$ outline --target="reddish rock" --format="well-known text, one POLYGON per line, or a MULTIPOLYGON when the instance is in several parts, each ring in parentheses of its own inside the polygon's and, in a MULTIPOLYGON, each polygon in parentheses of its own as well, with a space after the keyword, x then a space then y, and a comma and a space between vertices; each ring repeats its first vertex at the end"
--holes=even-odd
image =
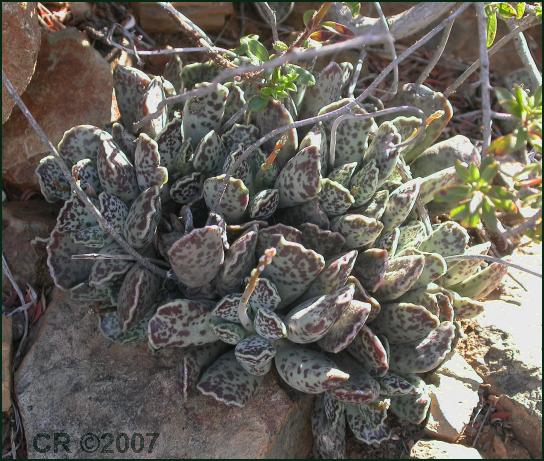
MULTIPOLYGON (((2 68, 17 90, 19 95, 23 93, 27 87, 34 72, 40 44, 40 28, 37 16, 35 2, 2 2, 2 68)), ((15 103, 2 85, 2 124, 9 118, 15 103)))
POLYGON ((81 449, 80 438, 89 431, 98 434, 144 434, 145 450, 138 454, 133 451, 119 452, 113 444, 116 458, 174 458, 179 459, 202 458, 304 458, 311 454, 312 436, 310 425, 311 397, 280 387, 274 372, 268 375, 251 400, 244 408, 228 407, 195 391, 190 391, 184 403, 180 369, 184 349, 172 348, 152 353, 145 342, 113 345, 98 332, 97 317, 87 306, 70 301, 65 294, 56 289, 33 339, 32 343, 15 376, 15 389, 26 438, 29 458, 100 458, 109 456, 98 451, 90 455, 81 449), (68 434, 73 442, 69 446, 71 453, 39 453, 31 442, 38 433, 49 433, 57 428, 68 434), (159 433, 154 449, 148 453, 150 437, 145 433, 159 433))
MULTIPOLYGON (((52 33, 46 32, 42 33, 42 44, 36 66, 36 72, 22 99, 55 145, 60 141, 65 131, 76 125, 85 124, 101 126, 110 121, 110 115, 112 96, 112 78, 109 64, 91 47, 84 34, 73 28, 69 28, 60 32, 52 33)), ((31 188, 39 190, 37 179, 34 173, 34 169, 47 150, 46 146, 39 140, 19 109, 15 108, 10 118, 3 128, 2 148, 3 152, 2 167, 4 181, 19 188, 31 188)))
MULTIPOLYGON (((44 244, 40 243, 34 245, 30 242, 36 237, 47 238, 55 224, 59 207, 40 200, 32 200, 30 201, 13 201, 4 203, 2 207, 3 235, 3 253, 13 275, 19 285, 23 290, 29 284, 38 291, 42 287, 52 285, 46 261, 47 256, 44 244)), ((11 285, 7 277, 3 277, 3 291, 11 289, 11 285)))

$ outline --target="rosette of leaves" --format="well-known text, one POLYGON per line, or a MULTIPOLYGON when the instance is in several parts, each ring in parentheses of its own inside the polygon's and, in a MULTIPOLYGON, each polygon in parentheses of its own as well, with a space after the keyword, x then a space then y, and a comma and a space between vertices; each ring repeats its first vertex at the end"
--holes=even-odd
MULTIPOLYGON (((48 263, 56 285, 80 299, 91 301, 105 308, 100 315, 100 330, 111 340, 126 341, 146 336, 152 348, 179 347, 187 350, 180 376, 184 388, 195 385, 199 391, 227 405, 244 406, 257 391, 263 377, 274 367, 282 380, 298 391, 318 395, 312 422, 318 455, 337 458, 343 454, 346 424, 363 443, 380 443, 392 434, 385 420, 388 410, 407 422, 423 422, 429 405, 425 384, 417 375, 435 369, 445 360, 457 341, 456 320, 477 315, 483 307, 477 300, 496 287, 504 273, 502 266, 481 267, 479 260, 459 260, 447 265, 445 257, 487 252, 488 245, 468 247, 468 234, 459 224, 449 221, 436 224, 430 233, 416 211, 416 203, 431 203, 437 192, 456 183, 455 160, 467 163, 475 149, 463 136, 433 145, 445 123, 430 116, 449 104, 441 95, 423 87, 406 86, 401 96, 431 117, 416 145, 398 148, 422 124, 409 116, 378 122, 370 118, 346 120, 337 127, 334 159, 330 152, 331 122, 319 123, 300 136, 294 129, 269 141, 244 161, 237 161, 246 149, 271 130, 292 122, 297 112, 271 97, 264 110, 248 112, 239 123, 223 127, 257 89, 229 82, 184 103, 182 115, 169 110, 137 131, 132 123, 146 113, 155 111, 171 87, 164 78, 150 77, 136 69, 120 68, 113 76, 122 119, 107 131, 82 125, 67 132, 58 148, 82 188, 116 230, 144 257, 160 260, 172 269, 165 281, 127 257, 68 188, 54 158, 47 156, 36 170, 46 199, 65 202, 48 245, 48 263)), ((342 97, 349 70, 333 62, 321 72, 295 108, 308 115, 324 114, 350 102, 342 97)), ((214 74, 206 62, 182 67, 179 77, 185 87, 208 85, 214 74)), ((360 107, 354 113, 367 114, 360 107)))

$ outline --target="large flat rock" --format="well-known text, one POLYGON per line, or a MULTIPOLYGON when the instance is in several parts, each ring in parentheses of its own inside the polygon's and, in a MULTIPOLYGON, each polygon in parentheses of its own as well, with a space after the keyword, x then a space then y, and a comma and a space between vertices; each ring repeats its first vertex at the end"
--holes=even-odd
POLYGON ((40 453, 32 444, 38 433, 64 432, 70 436, 70 458, 105 458, 109 457, 140 458, 279 458, 305 457, 311 452, 312 442, 310 423, 311 397, 282 389, 273 374, 269 375, 248 405, 243 409, 225 406, 192 390, 184 403, 179 370, 183 352, 179 349, 155 353, 150 352, 145 343, 112 344, 97 331, 97 315, 84 305, 71 303, 63 292, 55 290, 51 301, 30 349, 15 375, 15 388, 26 436, 29 458, 68 457, 63 451, 40 453), (121 454, 113 444, 114 455, 100 452, 86 453, 80 449, 80 438, 88 432, 101 434, 109 432, 113 434, 160 433, 151 454, 145 450, 137 454, 131 450, 121 454))

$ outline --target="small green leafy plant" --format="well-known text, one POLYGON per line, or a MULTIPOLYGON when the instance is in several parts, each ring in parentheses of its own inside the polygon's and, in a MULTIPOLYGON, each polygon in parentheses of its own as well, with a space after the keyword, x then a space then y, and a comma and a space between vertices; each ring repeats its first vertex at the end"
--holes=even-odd
POLYGON ((503 109, 513 116, 516 122, 517 126, 512 133, 496 138, 490 145, 490 152, 496 155, 507 155, 524 148, 528 145, 532 147, 537 153, 542 153, 542 87, 540 86, 533 95, 529 95, 525 89, 519 86, 514 86, 513 93, 503 88, 496 88, 495 90, 498 102, 503 109))
POLYGON ((514 202, 515 196, 504 186, 493 185, 493 181, 499 170, 499 163, 491 157, 485 157, 480 167, 472 163, 467 166, 458 161, 455 166, 461 185, 452 186, 435 196, 435 202, 443 203, 451 206, 450 217, 459 222, 465 227, 472 228, 478 227, 481 223, 490 230, 498 231, 501 226, 497 217, 497 211, 510 212, 516 212, 517 208, 514 202))
MULTIPOLYGON (((487 21, 487 46, 488 48, 492 46, 496 37, 498 16, 499 17, 504 20, 517 19, 517 20, 522 19, 527 12, 526 10, 527 2, 518 2, 514 4, 506 2, 489 2, 491 3, 486 3, 485 10, 487 21)), ((541 18, 542 12, 542 3, 529 3, 533 8, 530 9, 537 17, 541 18)))

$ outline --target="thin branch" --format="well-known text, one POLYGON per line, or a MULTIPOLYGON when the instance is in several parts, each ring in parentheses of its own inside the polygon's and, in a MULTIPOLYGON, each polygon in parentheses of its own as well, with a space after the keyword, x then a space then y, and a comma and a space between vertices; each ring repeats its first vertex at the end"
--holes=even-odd
POLYGON ((536 226, 538 222, 542 217, 542 209, 539 209, 535 214, 522 223, 516 226, 511 228, 502 234, 502 237, 509 238, 523 234, 526 231, 536 226))
POLYGON ((259 4, 261 5, 268 18, 272 32, 273 40, 275 42, 279 41, 279 39, 277 25, 276 15, 274 11, 269 5, 267 2, 263 2, 259 4))
POLYGON ((364 47, 363 47, 357 60, 352 77, 348 91, 348 97, 353 97, 355 89, 357 85, 364 61, 366 59, 367 53, 364 47))
POLYGON ((450 20, 447 25, 442 34, 441 40, 437 48, 435 53, 416 81, 416 84, 421 85, 428 77, 440 59, 443 54, 449 38, 452 28, 454 24, 454 20, 450 20))
POLYGON ((518 264, 512 263, 503 259, 487 255, 455 255, 451 256, 448 256, 444 258, 447 261, 472 260, 482 260, 490 262, 497 263, 512 267, 535 276, 542 278, 542 274, 539 273, 526 268, 518 264))
POLYGON ((71 189, 79 198, 90 213, 94 216, 101 228, 109 234, 127 253, 131 255, 144 267, 150 271, 162 277, 166 277, 166 271, 150 263, 125 241, 113 227, 102 215, 86 194, 80 187, 72 176, 70 171, 64 161, 55 147, 29 110, 18 94, 15 88, 2 69, 2 80, 7 90, 38 136, 55 157, 64 177, 70 185, 71 189))
MULTIPOLYGON (((524 35, 522 31, 517 31, 514 37, 514 41, 517 52, 529 75, 531 82, 533 92, 538 87, 542 85, 542 74, 533 58, 524 35)), ((515 23, 511 20, 506 21, 508 26, 512 32, 515 28, 515 23)))
MULTIPOLYGON (((519 22, 516 27, 508 34, 502 37, 488 50, 488 55, 492 56, 498 52, 501 48, 514 38, 518 32, 528 29, 540 23, 539 19, 533 16, 528 16, 519 22)), ((478 59, 465 70, 462 75, 455 80, 443 93, 445 97, 447 97, 456 92, 459 87, 480 67, 480 60, 478 59)))
POLYGON ((213 43, 206 33, 188 18, 175 8, 168 2, 158 2, 157 4, 167 12, 176 22, 182 31, 195 45, 204 47, 208 49, 210 54, 210 58, 221 67, 226 68, 232 68, 236 67, 233 63, 226 59, 220 54, 214 51, 214 47, 213 43))
MULTIPOLYGON (((107 260, 120 260, 135 261, 135 257, 130 255, 118 255, 95 253, 85 253, 83 254, 75 254, 71 256, 71 260, 96 260, 100 259, 107 260)), ((170 269, 171 266, 166 262, 158 259, 152 258, 146 258, 149 262, 166 267, 170 269)))
POLYGON ((490 94, 491 86, 489 80, 489 58, 487 46, 487 20, 484 8, 484 3, 476 2, 474 4, 476 11, 478 26, 480 64, 480 79, 482 114, 483 133, 482 156, 486 156, 491 142, 491 127, 492 123, 491 116, 491 101, 490 94))
MULTIPOLYGON (((387 19, 383 13, 382 9, 379 2, 374 2, 374 6, 379 16, 380 21, 384 28, 389 34, 389 39, 387 40, 387 44, 393 61, 395 64, 393 71, 393 80, 391 84, 391 88, 389 91, 390 97, 386 98, 389 99, 396 94, 398 90, 399 74, 397 55, 394 42, 394 38, 391 34, 389 29, 389 25, 387 19)), ((381 98, 385 101, 387 99, 381 98)))

